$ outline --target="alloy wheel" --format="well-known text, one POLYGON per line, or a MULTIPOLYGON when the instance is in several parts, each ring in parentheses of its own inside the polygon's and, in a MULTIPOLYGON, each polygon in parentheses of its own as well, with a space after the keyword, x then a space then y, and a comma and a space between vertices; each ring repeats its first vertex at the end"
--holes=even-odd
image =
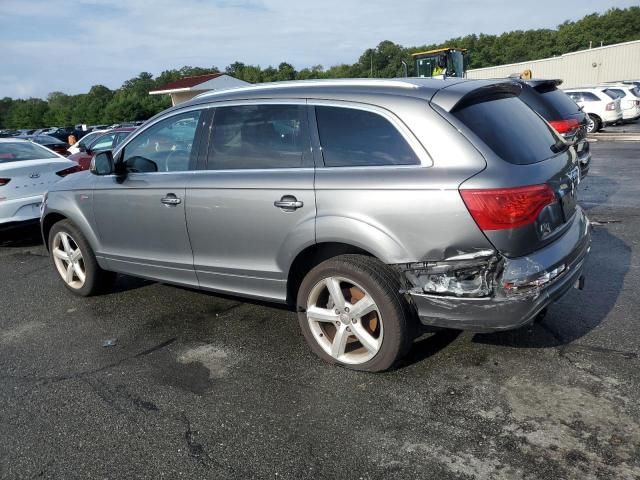
POLYGON ((383 321, 378 307, 372 297, 364 288, 353 281, 344 277, 331 276, 324 279, 315 285, 309 294, 306 311, 307 320, 314 338, 325 352, 338 361, 348 364, 359 364, 369 361, 377 354, 381 347, 383 339, 383 321))
POLYGON ((55 265, 60 275, 67 285, 74 289, 79 289, 83 287, 86 279, 86 273, 84 261, 82 253, 76 241, 67 232, 59 231, 54 238, 52 248, 52 253, 55 265))

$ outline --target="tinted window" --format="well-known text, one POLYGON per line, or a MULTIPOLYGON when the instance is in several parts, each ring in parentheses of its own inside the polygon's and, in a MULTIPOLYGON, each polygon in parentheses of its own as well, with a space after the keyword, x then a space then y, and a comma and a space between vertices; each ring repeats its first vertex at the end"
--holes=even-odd
POLYGON ((192 111, 169 117, 154 124, 131 141, 125 148, 123 157, 127 170, 131 172, 182 171, 189 170, 191 155, 195 153, 193 145, 200 115, 200 111, 192 111))
POLYGON ((5 163, 17 161, 31 160, 53 158, 60 158, 52 152, 44 148, 30 142, 0 142, 0 163, 5 163))
POLYGON ((396 128, 387 119, 376 113, 351 108, 316 106, 316 115, 325 166, 332 167, 355 166, 406 165, 420 164, 419 160, 412 149, 396 128))
POLYGON ((630 90, 633 95, 637 97, 640 97, 640 87, 635 87, 630 90))
POLYGON ((524 165, 539 162, 552 156, 557 150, 560 139, 548 125, 531 109, 516 97, 507 97, 473 104, 451 112, 479 137, 499 156, 510 163, 524 165))
POLYGON ((547 120, 555 120, 569 117, 579 112, 578 106, 575 101, 562 91, 557 89, 554 84, 544 84, 534 88, 525 86, 519 98, 547 120))
POLYGON ((583 101, 589 101, 587 102, 596 101, 601 101, 601 100, 598 96, 593 93, 589 92, 584 92, 582 95, 583 101))
POLYGON ((604 89, 606 90, 601 91, 611 98, 614 99, 618 98, 619 96, 616 92, 609 89, 604 89))
POLYGON ((309 137, 307 125, 306 106, 296 105, 244 105, 216 108, 213 121, 213 131, 210 145, 208 166, 212 169, 253 169, 296 168, 304 166, 305 153, 309 152, 309 137))
POLYGON ((552 104, 560 115, 560 118, 565 118, 578 112, 579 110, 575 102, 566 94, 562 90, 555 89, 542 93, 542 97, 547 101, 552 104))

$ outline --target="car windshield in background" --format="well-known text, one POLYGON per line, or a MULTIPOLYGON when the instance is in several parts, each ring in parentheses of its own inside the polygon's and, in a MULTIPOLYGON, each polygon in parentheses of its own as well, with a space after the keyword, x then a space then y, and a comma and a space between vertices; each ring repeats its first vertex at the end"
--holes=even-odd
POLYGON ((40 135, 33 137, 33 141, 40 144, 63 144, 64 142, 54 137, 46 135, 40 135))
POLYGON ((613 99, 615 99, 619 97, 619 94, 611 90, 607 89, 603 90, 603 94, 604 93, 613 99))
POLYGON ((0 142, 0 163, 5 163, 17 161, 33 160, 51 158, 59 158, 54 153, 33 143, 27 142, 0 142))
POLYGON ((631 89, 630 88, 631 93, 637 97, 640 97, 640 87, 635 87, 631 89))
POLYGON ((556 153, 561 140, 545 122, 530 108, 517 97, 507 97, 473 104, 457 110, 453 109, 452 113, 469 128, 502 159, 512 164, 525 165, 536 163, 551 157, 556 153))

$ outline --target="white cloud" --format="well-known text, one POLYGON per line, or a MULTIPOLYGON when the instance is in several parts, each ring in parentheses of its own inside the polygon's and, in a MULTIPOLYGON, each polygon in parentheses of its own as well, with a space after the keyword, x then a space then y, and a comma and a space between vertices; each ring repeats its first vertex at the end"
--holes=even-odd
POLYGON ((502 0, 452 0, 448 2, 433 0, 368 0, 325 0, 318 2, 283 0, 79 0, 70 3, 62 0, 2 0, 0 22, 9 22, 12 27, 1 36, 4 70, 12 74, 0 76, 0 96, 46 95, 49 91, 60 90, 70 93, 86 91, 92 84, 104 84, 114 89, 143 70, 158 74, 161 70, 187 65, 224 67, 235 60, 265 66, 287 60, 298 68, 319 64, 327 66, 356 60, 363 51, 386 39, 408 46, 432 43, 471 33, 496 33, 516 29, 554 27, 568 19, 577 19, 586 14, 615 6, 624 7, 638 4, 633 0, 611 1, 606 7, 601 0, 540 0, 533 6, 529 3, 512 3, 507 8, 502 0), (30 25, 45 25, 37 31, 47 38, 26 39, 19 32, 30 25))

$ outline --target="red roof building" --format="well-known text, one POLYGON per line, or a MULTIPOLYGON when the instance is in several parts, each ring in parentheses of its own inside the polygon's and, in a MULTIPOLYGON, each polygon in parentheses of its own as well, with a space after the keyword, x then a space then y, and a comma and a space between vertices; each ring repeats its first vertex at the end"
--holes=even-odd
POLYGON ((167 94, 171 95, 172 103, 174 105, 184 102, 204 92, 214 90, 220 90, 239 87, 249 85, 248 83, 223 73, 214 73, 183 78, 167 84, 155 90, 148 92, 152 95, 167 94))

